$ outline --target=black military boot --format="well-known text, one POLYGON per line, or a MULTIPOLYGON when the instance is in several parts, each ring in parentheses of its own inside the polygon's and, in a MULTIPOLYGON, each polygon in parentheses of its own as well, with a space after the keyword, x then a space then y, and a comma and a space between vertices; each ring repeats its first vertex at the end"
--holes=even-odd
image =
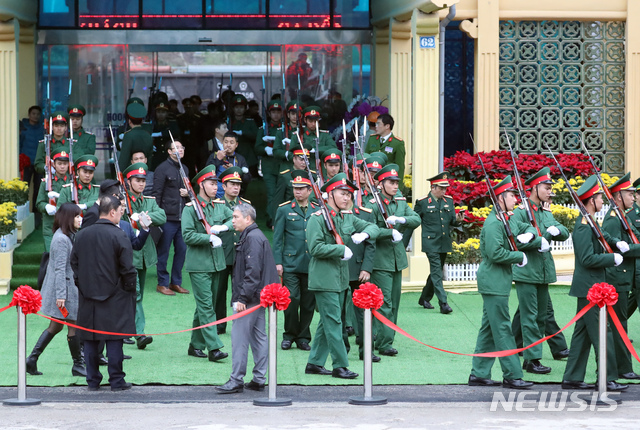
POLYGON ((81 353, 81 345, 79 339, 75 336, 67 337, 68 342, 69 350, 73 360, 72 373, 73 376, 79 376, 86 377, 86 371, 84 359, 81 353))
POLYGON ((49 330, 44 330, 26 361, 26 370, 28 374, 35 375, 42 375, 42 372, 37 371, 37 362, 39 357, 48 345, 55 335, 47 331, 49 330))

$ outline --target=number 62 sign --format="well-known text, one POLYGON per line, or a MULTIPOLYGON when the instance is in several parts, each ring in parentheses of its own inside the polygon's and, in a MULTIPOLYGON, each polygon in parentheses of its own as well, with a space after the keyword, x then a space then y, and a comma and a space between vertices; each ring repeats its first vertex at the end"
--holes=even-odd
POLYGON ((420 46, 420 48, 427 49, 434 49, 436 46, 435 36, 421 36, 419 40, 420 46))

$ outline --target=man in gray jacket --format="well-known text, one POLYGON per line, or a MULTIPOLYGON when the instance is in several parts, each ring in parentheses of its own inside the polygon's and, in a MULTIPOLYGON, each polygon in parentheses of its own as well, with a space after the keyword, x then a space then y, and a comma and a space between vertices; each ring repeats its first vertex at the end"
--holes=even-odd
MULTIPOLYGON (((271 248, 268 240, 255 223, 256 215, 255 209, 249 203, 235 206, 233 214, 233 229, 241 233, 236 246, 236 257, 233 270, 232 287, 232 305, 235 313, 241 312, 260 303, 260 294, 263 287, 279 280, 271 248)), ((265 386, 268 358, 268 345, 265 325, 265 310, 261 308, 243 317, 233 321, 231 334, 232 348, 232 370, 229 381, 222 386, 216 387, 217 391, 222 394, 242 392, 244 388, 262 392, 265 386), (253 378, 249 383, 244 384, 244 377, 246 373, 248 350, 250 345, 254 359, 253 378)))

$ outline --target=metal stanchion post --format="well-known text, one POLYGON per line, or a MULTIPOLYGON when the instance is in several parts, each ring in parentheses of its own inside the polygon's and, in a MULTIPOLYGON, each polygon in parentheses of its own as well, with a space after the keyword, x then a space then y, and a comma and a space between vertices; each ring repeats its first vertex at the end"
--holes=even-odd
POLYGON ((17 386, 18 392, 18 399, 7 399, 3 401, 3 404, 9 406, 28 406, 41 404, 41 399, 26 398, 26 318, 20 306, 16 306, 18 317, 17 334, 18 356, 18 382, 17 386))
POLYGON ((608 324, 607 311, 607 304, 599 309, 599 349, 598 372, 598 396, 597 403, 601 405, 609 405, 612 403, 621 403, 620 398, 615 398, 609 393, 607 393, 607 328, 608 324))
POLYGON ((268 307, 269 321, 269 367, 268 390, 268 398, 262 398, 254 399, 254 405, 259 406, 287 406, 293 404, 290 398, 277 398, 276 394, 277 390, 277 312, 274 304, 268 307))
POLYGON ((349 398, 349 403, 356 405, 382 405, 387 403, 387 398, 372 395, 372 313, 371 309, 364 309, 364 331, 363 335, 364 347, 364 354, 363 358, 364 366, 363 378, 364 392, 364 396, 353 396, 349 398))

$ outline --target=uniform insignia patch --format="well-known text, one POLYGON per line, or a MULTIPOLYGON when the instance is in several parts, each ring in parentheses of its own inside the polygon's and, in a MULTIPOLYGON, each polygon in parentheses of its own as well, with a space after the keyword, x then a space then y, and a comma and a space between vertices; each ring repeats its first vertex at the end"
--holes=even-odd
POLYGON ((292 201, 287 201, 282 203, 278 206, 280 207, 284 206, 290 203, 292 201))

